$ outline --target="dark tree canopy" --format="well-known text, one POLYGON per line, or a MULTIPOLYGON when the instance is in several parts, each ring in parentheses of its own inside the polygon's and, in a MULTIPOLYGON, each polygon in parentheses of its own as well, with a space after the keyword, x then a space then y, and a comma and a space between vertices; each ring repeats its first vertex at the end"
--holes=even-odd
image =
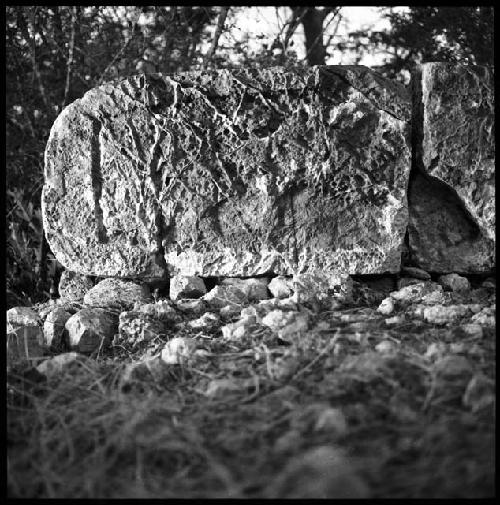
POLYGON ((405 12, 396 12, 391 8, 384 8, 384 15, 390 22, 390 28, 383 31, 374 31, 369 34, 358 32, 351 33, 351 40, 355 49, 362 51, 377 49, 387 53, 386 62, 378 69, 389 77, 406 77, 407 82, 409 73, 417 64, 432 61, 446 61, 477 65, 494 65, 494 8, 482 6, 471 7, 411 7, 405 12))

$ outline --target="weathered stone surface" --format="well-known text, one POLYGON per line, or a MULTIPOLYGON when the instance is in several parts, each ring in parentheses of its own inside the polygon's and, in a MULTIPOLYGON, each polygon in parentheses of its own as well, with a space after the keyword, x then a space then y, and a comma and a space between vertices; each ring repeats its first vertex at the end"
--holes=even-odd
POLYGON ((409 132, 410 98, 406 89, 361 66, 322 66, 287 72, 283 68, 226 70, 180 74, 175 76, 143 75, 97 87, 67 107, 54 123, 46 149, 45 178, 42 200, 44 226, 52 251, 66 268, 85 274, 128 277, 155 277, 163 275, 166 266, 171 274, 242 277, 263 274, 305 272, 311 268, 332 269, 356 273, 398 272, 408 213, 406 195, 410 164, 409 132))
POLYGON ((445 290, 450 291, 465 291, 470 290, 470 284, 467 278, 454 273, 450 273, 452 274, 443 275, 439 277, 438 282, 442 285, 445 290))
POLYGON ((250 302, 254 302, 269 298, 268 290, 267 287, 269 283, 268 279, 264 278, 255 278, 245 279, 231 278, 227 278, 222 281, 222 285, 230 285, 235 286, 241 290, 246 296, 250 302))
POLYGON ((414 107, 413 117, 416 160, 415 175, 410 181, 408 198, 410 211, 409 228, 409 242, 412 258, 425 270, 444 273, 453 271, 467 273, 489 271, 495 264, 495 147, 494 120, 494 69, 442 63, 425 63, 413 75, 413 93, 414 107))
POLYGON ((140 284, 130 281, 123 280, 115 278, 109 278, 103 280, 97 284, 90 290, 86 294, 84 298, 84 303, 96 307, 101 307, 114 308, 126 310, 132 308, 136 302, 147 303, 151 297, 149 288, 144 284, 140 284))
POLYGON ((216 314, 211 312, 207 312, 198 318, 190 321, 187 324, 190 328, 196 331, 210 330, 216 328, 220 323, 220 317, 216 314))
POLYGON ((94 285, 92 281, 88 276, 65 270, 61 275, 58 288, 61 299, 65 301, 82 301, 85 295, 94 285))
POLYGON ((113 342, 116 344, 121 344, 125 343, 129 345, 133 345, 140 342, 147 342, 164 333, 170 324, 166 321, 138 311, 126 311, 121 313, 120 312, 118 329, 119 335, 118 339, 113 342))
POLYGON ((279 337, 285 340, 289 340, 294 335, 301 335, 305 333, 309 327, 309 318, 307 314, 298 312, 277 310, 273 310, 266 315, 262 320, 262 324, 268 327, 277 333, 279 337))
POLYGON ((7 339, 6 343, 7 347, 7 365, 9 366, 17 362, 34 359, 43 356, 44 352, 43 330, 39 316, 33 309, 26 307, 13 307, 7 311, 6 315, 7 335, 7 339))
POLYGON ((111 342, 113 335, 118 331, 118 316, 101 308, 94 308, 90 309, 83 309, 78 312, 69 318, 65 326, 68 333, 70 347, 75 351, 85 354, 88 354, 98 349, 102 341, 104 346, 111 342))
POLYGON ((228 305, 240 305, 248 303, 248 299, 243 291, 237 287, 232 285, 220 285, 215 287, 201 298, 213 309, 219 309, 228 305))
POLYGON ((175 337, 167 342, 161 352, 161 360, 166 364, 184 364, 191 358, 197 344, 192 339, 181 337, 175 337))
POLYGON ((283 276, 277 276, 271 280, 268 286, 269 291, 272 293, 273 297, 278 298, 287 298, 291 296, 293 292, 291 285, 293 280, 287 278, 283 276))
POLYGON ((170 300, 176 300, 184 298, 198 298, 204 295, 207 291, 203 279, 196 276, 175 275, 170 281, 170 300))
POLYGON ((44 322, 43 327, 45 346, 52 347, 55 349, 61 349, 64 347, 66 338, 65 329, 65 324, 72 315, 62 307, 55 307, 47 316, 44 322))
POLYGON ((198 299, 184 299, 177 301, 176 306, 181 312, 190 313, 198 315, 203 313, 207 309, 208 305, 204 300, 198 299))

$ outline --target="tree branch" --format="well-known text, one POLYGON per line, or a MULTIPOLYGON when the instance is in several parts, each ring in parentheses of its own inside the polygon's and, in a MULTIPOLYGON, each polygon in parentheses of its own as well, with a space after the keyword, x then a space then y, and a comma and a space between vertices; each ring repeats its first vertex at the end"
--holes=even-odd
POLYGON ((63 100, 62 104, 61 109, 65 107, 68 97, 70 88, 71 76, 71 72, 73 64, 74 58, 75 34, 76 17, 77 13, 77 7, 73 6, 72 10, 71 21, 71 31, 69 45, 67 65, 66 80, 63 100))
POLYGON ((34 78, 37 80, 40 94, 43 102, 48 111, 50 107, 47 97, 36 58, 35 28, 35 15, 36 11, 35 7, 31 13, 30 26, 34 37, 30 36, 27 24, 22 12, 22 7, 17 7, 17 22, 22 34, 25 39, 27 44, 31 49, 31 55, 34 78))
POLYGON ((223 31, 225 22, 229 11, 229 7, 222 7, 218 17, 217 25, 214 34, 211 46, 206 56, 205 61, 205 65, 208 65, 214 57, 218 44, 219 39, 223 31))

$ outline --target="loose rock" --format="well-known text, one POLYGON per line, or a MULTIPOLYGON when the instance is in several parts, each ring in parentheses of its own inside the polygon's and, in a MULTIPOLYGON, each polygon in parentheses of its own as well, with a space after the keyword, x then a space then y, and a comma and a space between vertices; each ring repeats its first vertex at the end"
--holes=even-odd
POLYGON ((94 285, 94 284, 90 277, 66 270, 62 272, 59 282, 58 290, 61 299, 65 301, 83 301, 85 295, 94 285))
POLYGON ((54 377, 61 373, 69 366, 80 361, 84 361, 86 357, 76 352, 67 352, 55 356, 42 362, 36 367, 39 372, 50 378, 54 377))
POLYGON ((240 305, 247 304, 248 300, 244 292, 236 286, 219 285, 213 288, 213 289, 203 296, 203 300, 208 303, 209 307, 213 309, 219 309, 228 305, 240 305))
POLYGON ((309 326, 309 318, 305 313, 295 312, 287 312, 280 310, 273 310, 262 319, 262 324, 270 328, 277 333, 280 338, 284 340, 289 340, 295 335, 300 335, 306 332, 309 326))
POLYGON ((393 300, 389 297, 383 300, 379 306, 377 310, 380 313, 384 315, 390 315, 394 310, 395 309, 393 300))
POLYGON ((293 293, 293 289, 290 285, 292 281, 283 276, 277 276, 270 281, 268 288, 272 295, 276 298, 286 298, 290 297, 293 293))
POLYGON ((136 302, 143 304, 148 303, 151 299, 150 291, 147 285, 115 278, 109 278, 103 280, 97 284, 87 292, 84 298, 84 303, 90 306, 105 308, 112 308, 122 310, 131 310, 136 302))
POLYGON ((227 278, 222 281, 222 285, 230 285, 235 286, 241 290, 245 294, 247 298, 250 302, 257 302, 269 298, 268 287, 269 280, 261 278, 247 279, 227 278))
POLYGON ((457 291, 457 292, 470 290, 470 284, 467 278, 461 276, 455 273, 450 273, 452 274, 443 275, 439 277, 438 282, 442 285, 445 290, 450 291, 457 291))
POLYGON ((200 277, 192 276, 176 275, 170 279, 170 300, 178 300, 184 298, 198 298, 204 295, 207 291, 204 281, 200 277))
POLYGON ((452 305, 448 306, 436 305, 435 306, 425 307, 423 311, 423 316, 424 320, 430 323, 441 325, 454 322, 468 314, 469 310, 467 306, 463 305, 452 305))
POLYGON ((67 335, 65 331, 65 325, 67 321, 72 315, 62 307, 57 307, 49 313, 46 318, 43 326, 45 346, 46 346, 61 350, 67 345, 67 335))
POLYGON ((175 364, 184 365, 190 360, 196 348, 196 343, 191 339, 180 337, 175 337, 166 343, 161 353, 161 360, 166 364, 171 365, 175 364))
POLYGON ((212 330, 217 327, 220 323, 220 317, 216 314, 209 312, 207 312, 200 317, 200 318, 189 321, 187 324, 191 329, 199 331, 202 330, 212 330))
POLYGON ((67 320, 65 327, 68 333, 70 348, 83 354, 89 354, 98 349, 101 345, 106 346, 111 342, 113 335, 118 331, 118 316, 102 308, 93 308, 89 309, 82 309, 67 320))

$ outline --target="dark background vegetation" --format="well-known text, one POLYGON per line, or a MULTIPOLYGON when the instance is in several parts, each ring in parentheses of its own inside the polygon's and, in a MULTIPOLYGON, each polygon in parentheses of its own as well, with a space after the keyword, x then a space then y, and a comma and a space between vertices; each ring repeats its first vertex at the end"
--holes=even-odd
POLYGON ((254 39, 259 42, 258 50, 250 49, 252 39, 224 44, 222 34, 232 32, 236 15, 244 15, 247 7, 135 6, 6 6, 6 251, 6 290, 8 306, 27 305, 47 298, 50 281, 58 265, 43 237, 40 199, 43 182, 43 154, 52 124, 63 108, 92 88, 109 80, 142 72, 172 73, 180 71, 250 65, 256 67, 279 65, 287 66, 325 64, 334 49, 353 52, 358 63, 364 54, 376 52, 385 56, 385 62, 374 70, 407 84, 409 74, 416 64, 428 61, 453 61, 466 64, 493 65, 493 7, 412 7, 406 12, 395 12, 390 8, 380 8, 390 22, 390 29, 382 31, 353 32, 342 38, 325 30, 342 17, 342 7, 283 7, 287 19, 279 32, 268 37, 256 32, 254 39), (299 61, 290 38, 299 28, 303 29, 306 58, 299 61))

